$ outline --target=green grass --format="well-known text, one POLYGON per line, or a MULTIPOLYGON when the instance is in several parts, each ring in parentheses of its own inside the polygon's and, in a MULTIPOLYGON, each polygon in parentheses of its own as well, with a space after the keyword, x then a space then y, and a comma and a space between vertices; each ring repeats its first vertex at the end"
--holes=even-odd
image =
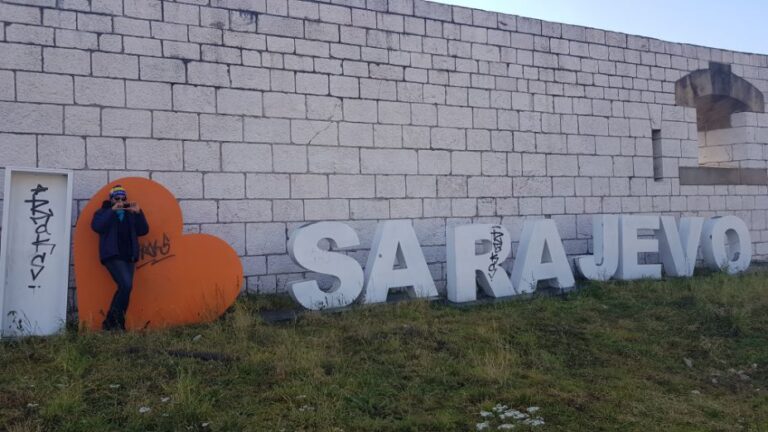
MULTIPOLYGON (((499 404, 522 411, 534 405, 545 424, 534 428, 517 423, 516 430, 768 431, 768 274, 756 273, 733 277, 717 274, 681 280, 594 284, 562 297, 545 297, 459 309, 420 301, 360 308, 338 314, 309 313, 289 324, 271 325, 262 322, 257 311, 287 303, 283 297, 240 299, 232 311, 215 323, 171 330, 123 334, 105 334, 73 331, 54 338, 34 338, 0 344, 0 431, 241 431, 475 431, 481 412, 499 404), (203 351, 225 354, 229 359, 207 361, 168 354, 170 350, 203 351), (152 410, 140 414, 141 406, 152 410)), ((501 423, 494 419, 490 431, 501 423)))

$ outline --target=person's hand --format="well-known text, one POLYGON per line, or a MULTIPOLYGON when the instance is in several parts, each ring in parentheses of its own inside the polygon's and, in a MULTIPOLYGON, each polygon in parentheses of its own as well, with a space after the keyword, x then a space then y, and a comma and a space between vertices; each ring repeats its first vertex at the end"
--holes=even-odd
POLYGON ((133 212, 135 213, 139 213, 141 211, 140 208, 139 204, 137 202, 133 202, 128 209, 133 212))
POLYGON ((123 209, 123 202, 121 201, 115 201, 111 207, 113 211, 123 209))

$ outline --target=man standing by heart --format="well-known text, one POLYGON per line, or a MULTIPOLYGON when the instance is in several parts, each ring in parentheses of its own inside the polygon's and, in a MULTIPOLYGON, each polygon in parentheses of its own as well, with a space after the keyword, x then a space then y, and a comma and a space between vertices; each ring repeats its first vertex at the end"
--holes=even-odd
POLYGON ((110 190, 109 199, 104 201, 101 208, 95 212, 91 225, 92 229, 99 234, 99 253, 101 263, 106 267, 117 286, 117 290, 113 297, 109 310, 102 324, 103 330, 125 330, 125 314, 129 305, 130 295, 132 289, 135 264, 138 260, 140 251, 138 237, 148 234, 149 229, 148 224, 143 212, 137 202, 127 202, 127 191, 120 185, 116 185, 110 190))

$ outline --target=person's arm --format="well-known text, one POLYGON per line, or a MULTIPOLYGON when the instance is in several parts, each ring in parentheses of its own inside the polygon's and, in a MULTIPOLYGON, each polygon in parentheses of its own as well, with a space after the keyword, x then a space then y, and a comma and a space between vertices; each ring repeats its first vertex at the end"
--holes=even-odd
POLYGON ((138 209, 135 214, 135 227, 137 236, 142 236, 146 235, 149 231, 149 227, 145 216, 142 210, 138 209))
POLYGON ((94 231, 100 234, 107 232, 107 231, 115 219, 115 215, 110 206, 101 206, 103 207, 95 212, 92 221, 91 226, 94 231))

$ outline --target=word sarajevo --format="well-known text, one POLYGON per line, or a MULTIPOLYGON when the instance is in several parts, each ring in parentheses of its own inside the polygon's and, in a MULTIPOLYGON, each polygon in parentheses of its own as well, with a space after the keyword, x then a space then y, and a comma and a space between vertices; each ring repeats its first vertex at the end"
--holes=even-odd
MULTIPOLYGON (((661 278, 662 272, 673 277, 692 277, 700 248, 703 262, 708 268, 735 273, 746 270, 751 261, 752 249, 749 230, 744 222, 736 216, 700 217, 682 217, 678 223, 673 216, 641 215, 598 215, 593 217, 593 255, 577 256, 574 261, 579 274, 590 280, 661 278), (659 263, 647 263, 640 255, 657 254, 659 263)), ((404 220, 391 220, 378 223, 364 271, 356 260, 340 251, 360 245, 358 235, 350 226, 340 222, 320 222, 301 226, 291 233, 288 243, 289 254, 295 263, 308 271, 331 276, 335 281, 329 289, 321 289, 316 279, 291 282, 289 293, 303 307, 313 310, 348 306, 359 298, 363 304, 384 303, 391 288, 403 288, 411 298, 429 298, 439 296, 411 223, 404 220), (327 250, 319 246, 325 240, 330 246, 327 250)), ((487 296, 498 298, 532 292, 540 285, 567 289, 575 284, 574 276, 554 221, 549 218, 524 222, 511 274, 500 268, 500 264, 510 256, 512 243, 510 234, 504 226, 496 224, 474 224, 447 227, 447 299, 457 303, 477 300, 478 286, 487 296)))

